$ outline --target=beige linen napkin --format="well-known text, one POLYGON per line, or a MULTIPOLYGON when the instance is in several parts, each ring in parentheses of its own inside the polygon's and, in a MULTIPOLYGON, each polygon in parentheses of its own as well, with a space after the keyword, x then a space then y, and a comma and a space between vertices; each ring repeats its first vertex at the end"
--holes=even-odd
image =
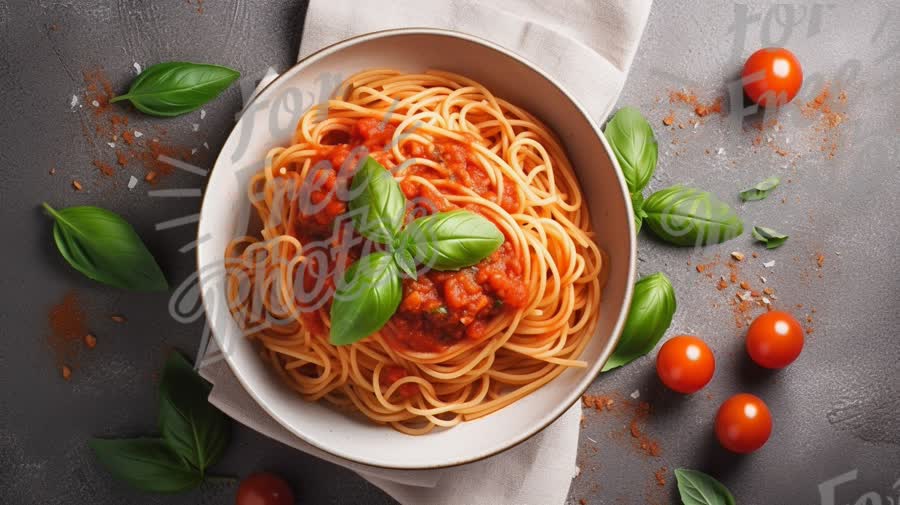
MULTIPOLYGON (((439 1, 409 0, 310 0, 299 55, 300 59, 323 47, 355 35, 392 28, 427 27, 450 29, 482 37, 520 54, 560 81, 586 108, 598 123, 603 121, 617 100, 636 50, 650 10, 651 0, 451 0, 439 1)), ((208 400, 232 418, 259 432, 312 455, 351 469, 385 491, 404 505, 562 505, 575 472, 581 405, 572 406, 559 420, 523 444, 486 460, 453 468, 423 471, 387 470, 351 462, 325 453, 296 437, 270 417, 247 394, 223 360, 208 359, 217 352, 213 344, 202 361, 201 374, 215 385, 208 400)), ((269 74, 262 85, 274 76, 269 74)))

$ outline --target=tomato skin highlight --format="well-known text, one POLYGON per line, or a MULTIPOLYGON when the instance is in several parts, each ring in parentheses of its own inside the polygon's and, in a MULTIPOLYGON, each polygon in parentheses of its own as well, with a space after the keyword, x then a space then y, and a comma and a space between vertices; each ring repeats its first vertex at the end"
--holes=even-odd
POLYGON ((242 480, 237 492, 236 499, 236 505, 294 505, 294 497, 292 489, 284 479, 276 475, 270 473, 260 472, 251 475, 242 480))
POLYGON ((777 107, 788 103, 796 96, 802 86, 803 78, 802 68, 798 59, 792 52, 786 49, 773 47, 760 49, 752 54, 746 61, 741 74, 745 93, 752 101, 763 107, 777 107))
POLYGON ((696 337, 687 335, 678 335, 665 342, 658 352, 656 365, 659 378, 667 387, 679 393, 688 394, 698 391, 707 385, 713 377, 715 369, 715 359, 711 350, 703 341, 696 337))
POLYGON ((750 325, 746 338, 746 349, 752 360, 760 366, 771 369, 781 369, 795 361, 802 351, 804 343, 804 332, 802 326, 790 313, 773 310, 760 315, 750 325))
POLYGON ((766 443, 772 433, 772 421, 771 414, 766 404, 759 398, 750 394, 742 393, 733 396, 727 400, 720 406, 715 419, 715 433, 721 445, 730 451, 741 454, 749 453, 759 449, 766 443))

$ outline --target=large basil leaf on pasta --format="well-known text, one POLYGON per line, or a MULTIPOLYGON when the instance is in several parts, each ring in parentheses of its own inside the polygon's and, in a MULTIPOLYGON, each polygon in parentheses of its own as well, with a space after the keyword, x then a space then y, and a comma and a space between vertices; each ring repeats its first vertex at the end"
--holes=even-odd
POLYGON ((139 110, 147 114, 166 117, 180 115, 194 110, 216 97, 241 75, 238 71, 222 66, 184 62, 168 62, 151 66, 142 72, 133 82, 128 93, 114 98, 110 102, 115 102, 128 99, 139 110))
POLYGON ((728 489, 720 482, 714 478, 702 472, 686 469, 678 469, 674 471, 679 492, 683 505, 735 505, 735 499, 728 489))
POLYGON ((230 423, 228 417, 208 402, 208 396, 211 390, 210 385, 194 371, 193 366, 176 350, 167 360, 160 383, 159 425, 163 439, 173 451, 203 475, 208 467, 214 464, 220 459, 228 444, 230 435, 230 423))
POLYGON ((681 186, 674 186, 652 194, 644 203, 643 210, 646 214, 645 223, 657 236, 672 244, 686 246, 694 245, 698 246, 724 242, 742 234, 743 230, 743 222, 729 206, 708 192, 681 186))
POLYGON ((344 345, 351 344, 368 336, 382 328, 399 306, 402 296, 402 286, 400 270, 391 254, 379 251, 366 255, 351 266, 342 282, 337 286, 330 312, 331 325, 330 332, 330 342, 335 345, 344 345))
POLYGON ((453 210, 419 218, 410 223, 399 239, 401 246, 407 248, 415 258, 416 262, 439 271, 456 270, 473 265, 492 254, 504 241, 504 237, 494 224, 479 214, 465 210, 453 210))
POLYGON ((624 107, 618 111, 605 127, 604 134, 618 161, 630 192, 635 193, 643 189, 649 182, 654 172, 657 162, 658 148, 654 133, 650 125, 637 109, 630 107, 624 107))
POLYGON ((653 350, 670 325, 677 306, 674 290, 667 276, 660 272, 640 279, 635 285, 628 315, 618 344, 613 354, 604 365, 603 372, 623 366, 653 350))
POLYGON ((55 220, 53 235, 58 250, 70 265, 86 276, 97 281, 124 289, 139 291, 164 291, 168 289, 167 281, 155 260, 131 225, 118 215, 110 211, 92 206, 80 206, 57 210, 44 203, 44 208, 55 220))
POLYGON ((384 244, 392 244, 402 226, 405 213, 406 200, 398 184, 388 170, 371 157, 368 157, 353 178, 350 192, 352 196, 349 206, 355 227, 359 233, 371 240, 384 244))

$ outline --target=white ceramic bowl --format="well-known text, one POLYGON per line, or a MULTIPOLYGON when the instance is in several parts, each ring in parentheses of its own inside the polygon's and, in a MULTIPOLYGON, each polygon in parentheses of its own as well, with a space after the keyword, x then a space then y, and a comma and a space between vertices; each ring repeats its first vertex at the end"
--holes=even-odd
POLYGON ((373 33, 346 40, 309 56, 274 80, 254 100, 229 137, 216 162, 205 194, 199 227, 198 263, 205 310, 215 337, 235 375, 261 407, 291 432, 328 453, 360 463, 388 468, 419 469, 451 466, 478 460, 517 445, 549 425, 577 401, 598 373, 617 342, 630 301, 635 269, 635 238, 630 203, 623 178, 603 135, 584 109, 546 74, 518 56, 487 41, 459 33, 429 29, 405 29, 373 33), (270 147, 288 144, 298 116, 314 103, 327 96, 341 80, 360 70, 385 66, 405 71, 441 69, 465 75, 486 85, 494 94, 528 110, 549 125, 562 140, 578 176, 590 210, 598 244, 608 252, 612 270, 604 290, 598 329, 581 357, 589 363, 588 369, 569 370, 531 395, 487 417, 415 438, 336 410, 323 403, 307 403, 288 388, 262 360, 224 308, 224 282, 220 271, 225 247, 234 237, 246 234, 246 220, 250 207, 245 195, 248 178, 261 167, 264 156, 270 147))

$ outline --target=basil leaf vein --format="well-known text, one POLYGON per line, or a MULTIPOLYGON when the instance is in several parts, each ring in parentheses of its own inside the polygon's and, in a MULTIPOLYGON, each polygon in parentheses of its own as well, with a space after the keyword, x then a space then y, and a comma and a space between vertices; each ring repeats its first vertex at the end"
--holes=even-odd
POLYGON ((399 306, 402 296, 402 286, 399 267, 389 253, 379 251, 368 254, 359 260, 350 267, 343 281, 337 286, 330 312, 331 325, 330 334, 330 342, 334 345, 347 345, 363 339, 382 328, 399 306))
POLYGON ((735 498, 721 482, 702 472, 686 469, 678 469, 674 471, 679 492, 683 505, 735 505, 735 498))
POLYGON ((72 267, 93 280, 124 289, 139 291, 164 291, 168 289, 168 284, 159 266, 131 225, 118 215, 108 210, 90 206, 81 206, 58 210, 44 203, 44 208, 55 221, 53 232, 54 241, 60 253, 72 267))
POLYGON ((664 240, 673 244, 685 246, 696 245, 706 245, 726 241, 743 234, 743 222, 729 206, 708 192, 678 185, 653 193, 644 203, 643 208, 647 215, 645 221, 655 234, 664 240))
POLYGON ((658 154, 658 148, 654 133, 650 125, 637 109, 630 107, 624 107, 616 113, 606 126, 604 133, 618 161, 630 192, 635 193, 643 189, 649 182, 656 167, 658 154))
POLYGON ((768 249, 774 249, 779 247, 785 243, 788 240, 789 236, 776 231, 770 228, 754 226, 752 230, 752 236, 757 240, 764 243, 768 249))
POLYGON ((388 170, 371 157, 368 157, 354 176, 351 185, 351 195, 356 195, 348 202, 355 227, 360 234, 369 239, 384 244, 391 244, 402 227, 405 211, 406 200, 398 184, 388 170))
POLYGON ((418 218, 407 226, 398 242, 410 250, 416 261, 439 271, 456 270, 473 265, 488 257, 504 243, 504 236, 492 222, 480 215, 470 211, 459 209, 418 218))
POLYGON ((133 82, 128 93, 114 98, 110 102, 116 102, 128 99, 138 110, 151 115, 169 117, 183 114, 194 110, 216 97, 240 76, 239 72, 223 66, 185 62, 167 62, 151 66, 142 72, 133 82))
POLYGON ((770 177, 755 185, 751 188, 749 188, 740 192, 740 198, 744 201, 756 201, 765 199, 780 183, 780 178, 776 177, 770 177))
POLYGON ((202 480, 201 474, 195 469, 186 466, 161 438, 136 438, 134 439, 91 439, 89 444, 100 462, 116 477, 143 491, 166 493, 173 493, 187 490, 196 487, 202 480))
POLYGON ((163 438, 172 450, 203 475, 206 469, 220 460, 228 444, 230 433, 230 423, 225 415, 207 401, 211 388, 207 382, 194 371, 190 363, 178 352, 173 352, 165 366, 160 385, 159 427, 163 438))
POLYGON ((675 293, 670 281, 664 273, 661 272, 644 277, 635 284, 631 305, 619 342, 614 352, 601 370, 605 372, 623 366, 653 350, 670 325, 677 307, 675 293))

